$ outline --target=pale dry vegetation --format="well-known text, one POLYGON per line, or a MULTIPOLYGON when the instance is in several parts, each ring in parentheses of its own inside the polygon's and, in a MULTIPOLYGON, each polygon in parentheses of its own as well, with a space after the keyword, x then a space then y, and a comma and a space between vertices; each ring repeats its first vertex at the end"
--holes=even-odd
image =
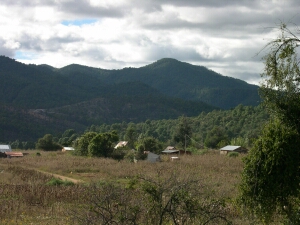
POLYGON ((225 203, 221 213, 226 215, 227 219, 233 221, 234 224, 247 224, 243 219, 240 213, 234 206, 234 199, 237 195, 237 185, 239 181, 242 168, 242 155, 236 158, 232 158, 221 155, 217 152, 212 151, 203 155, 181 156, 179 161, 171 162, 167 157, 163 157, 163 162, 159 163, 150 163, 146 161, 140 161, 137 163, 131 163, 127 161, 118 161, 110 159, 81 157, 75 156, 68 153, 56 152, 41 152, 41 156, 37 156, 35 151, 30 151, 29 154, 22 158, 8 159, 0 159, 0 170, 1 174, 0 181, 0 203, 2 206, 0 212, 1 224, 75 224, 80 221, 69 212, 74 212, 79 205, 83 206, 90 203, 91 195, 87 193, 95 193, 90 189, 96 185, 107 184, 129 185, 134 180, 140 178, 151 180, 154 182, 159 174, 159 179, 167 182, 170 176, 174 176, 175 181, 188 182, 192 180, 197 180, 201 193, 206 195, 206 199, 221 200, 225 203), (84 182, 73 185, 67 186, 60 185, 46 185, 52 177, 49 173, 62 175, 71 178, 80 180, 84 182), (47 175, 38 171, 48 171, 47 175))

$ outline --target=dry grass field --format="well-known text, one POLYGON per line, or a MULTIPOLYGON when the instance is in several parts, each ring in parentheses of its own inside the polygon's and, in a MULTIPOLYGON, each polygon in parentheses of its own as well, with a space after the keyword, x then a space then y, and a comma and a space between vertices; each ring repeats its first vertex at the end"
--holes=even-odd
POLYGON ((163 162, 156 163, 152 163, 145 161, 140 161, 136 163, 132 163, 128 161, 118 161, 110 159, 98 158, 91 158, 75 156, 67 152, 40 152, 40 157, 36 151, 28 151, 29 154, 21 158, 0 158, 0 202, 1 206, 0 213, 0 224, 79 224, 78 220, 74 217, 74 213, 79 205, 85 205, 89 204, 87 196, 91 184, 97 184, 114 183, 122 185, 127 185, 136 177, 142 177, 155 180, 159 174, 159 179, 167 180, 171 175, 182 181, 195 180, 200 183, 199 187, 211 199, 223 199, 226 211, 226 217, 235 224, 250 224, 241 214, 234 204, 234 200, 237 195, 237 185, 238 185, 242 168, 242 156, 234 157, 221 156, 218 151, 211 151, 202 155, 180 156, 180 160, 172 162, 167 157, 163 157, 163 162), (49 185, 49 181, 54 177, 62 179, 67 185, 49 185))

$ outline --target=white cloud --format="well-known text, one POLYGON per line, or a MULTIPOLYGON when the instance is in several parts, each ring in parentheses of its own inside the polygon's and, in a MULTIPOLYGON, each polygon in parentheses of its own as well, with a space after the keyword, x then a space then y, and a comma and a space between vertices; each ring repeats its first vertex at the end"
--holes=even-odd
POLYGON ((209 1, 203 0, 105 0, 101 1, 91 0, 3 0, 0 4, 0 54, 15 58, 25 63, 48 64, 57 67, 61 67, 73 63, 110 69, 118 69, 129 66, 136 67, 143 66, 159 59, 168 57, 198 65, 203 65, 226 76, 230 76, 245 80, 252 83, 258 83, 259 75, 264 67, 261 60, 262 55, 256 55, 271 38, 275 38, 274 28, 281 22, 300 24, 299 7, 298 1, 294 0, 277 1, 257 0, 231 0, 225 1, 213 0, 209 1))

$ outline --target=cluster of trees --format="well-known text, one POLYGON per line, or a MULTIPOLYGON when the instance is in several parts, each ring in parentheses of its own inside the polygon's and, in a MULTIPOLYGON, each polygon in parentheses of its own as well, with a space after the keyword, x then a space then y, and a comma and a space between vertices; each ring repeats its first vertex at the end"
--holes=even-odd
MULTIPOLYGON (((181 149, 185 148, 191 151, 204 148, 219 148, 228 144, 239 145, 245 147, 252 147, 254 139, 259 136, 261 127, 265 124, 269 117, 262 106, 252 107, 254 106, 244 106, 240 105, 230 110, 215 110, 211 112, 203 113, 196 117, 190 117, 182 116, 177 119, 161 120, 147 120, 142 123, 124 122, 120 123, 95 125, 90 126, 82 133, 77 132, 73 129, 68 129, 60 135, 53 135, 47 134, 43 137, 38 139, 37 143, 31 142, 25 142, 15 141, 10 143, 13 148, 24 149, 31 149, 36 148, 46 150, 51 150, 60 149, 64 146, 75 146, 80 138, 87 136, 87 134, 105 134, 115 132, 119 140, 128 141, 127 150, 135 149, 141 152, 148 150, 159 154, 166 146, 171 145, 181 149)), ((78 155, 87 155, 81 153, 78 155)))
POLYGON ((239 143, 246 147, 251 147, 253 140, 259 136, 261 129, 269 118, 269 116, 261 106, 256 107, 240 105, 230 110, 216 110, 209 112, 204 112, 196 117, 187 117, 183 116, 173 120, 148 120, 142 123, 125 123, 103 124, 99 126, 94 125, 88 128, 86 131, 102 132, 109 132, 115 129, 119 135, 120 139, 130 140, 128 137, 128 130, 131 130, 131 133, 140 134, 131 137, 131 142, 133 143, 138 141, 140 135, 143 137, 150 137, 154 138, 159 142, 165 145, 175 145, 179 148, 201 148, 205 147, 210 148, 215 148, 222 147, 227 144, 234 143, 239 143))
POLYGON ((240 203, 245 207, 247 213, 254 215, 265 224, 271 223, 275 215, 282 214, 282 224, 300 224, 299 206, 300 180, 300 156, 299 152, 300 140, 300 76, 299 59, 297 55, 297 48, 300 42, 300 39, 283 24, 280 26, 280 36, 268 44, 269 52, 265 57, 265 69, 262 75, 264 82, 260 90, 264 101, 263 103, 265 107, 271 115, 268 125, 264 127, 262 133, 257 140, 245 160, 245 167, 242 176, 240 203))

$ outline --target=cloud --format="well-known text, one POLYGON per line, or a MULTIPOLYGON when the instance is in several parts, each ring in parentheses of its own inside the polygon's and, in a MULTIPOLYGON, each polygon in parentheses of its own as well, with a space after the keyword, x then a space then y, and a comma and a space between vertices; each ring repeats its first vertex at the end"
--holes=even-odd
POLYGON ((245 80, 252 83, 258 83, 263 67, 261 59, 263 52, 257 55, 267 42, 278 35, 276 28, 280 22, 286 22, 294 29, 294 24, 300 24, 299 5, 297 0, 274 1, 264 0, 230 0, 226 1, 212 0, 150 0, 105 0, 101 1, 95 0, 2 0, 0 7, 0 54, 9 56, 26 63, 47 64, 57 67, 61 67, 73 63, 110 69, 119 69, 125 67, 140 67, 166 57, 175 58, 179 60, 197 65, 202 65, 214 70, 226 76, 230 76, 245 80))

